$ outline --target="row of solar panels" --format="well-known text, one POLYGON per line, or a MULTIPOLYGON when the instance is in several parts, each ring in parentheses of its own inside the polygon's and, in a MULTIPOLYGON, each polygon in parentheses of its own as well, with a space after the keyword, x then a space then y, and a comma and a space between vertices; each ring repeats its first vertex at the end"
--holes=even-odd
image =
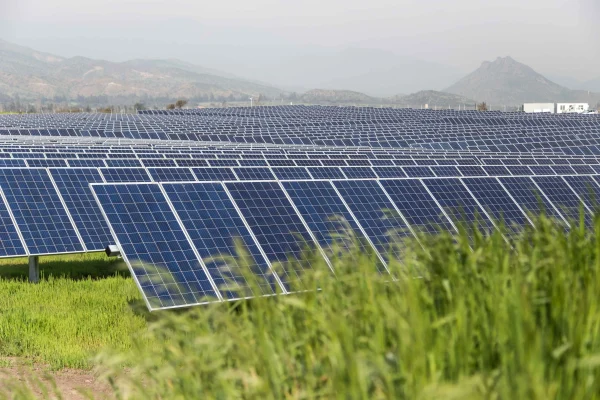
POLYGON ((600 173, 600 164, 593 167, 587 166, 560 167, 530 166, 496 167, 353 167, 339 168, 335 167, 225 168, 54 168, 47 169, 27 168, 0 168, 0 189, 3 201, 0 252, 0 257, 70 253, 101 250, 111 243, 111 236, 89 189, 89 183, 104 183, 165 182, 200 181, 238 181, 321 179, 335 180, 358 179, 421 178, 495 176, 525 176, 590 175, 600 173))
POLYGON ((296 290, 304 289, 302 277, 306 270, 314 268, 315 258, 300 259, 306 246, 315 249, 317 257, 335 273, 335 259, 340 253, 351 254, 354 247, 376 255, 380 271, 385 274, 392 259, 402 259, 403 251, 401 240, 420 231, 457 230, 457 221, 478 222, 482 229, 489 230, 501 219, 513 230, 531 223, 528 211, 539 213, 544 208, 548 215, 563 221, 578 220, 583 206, 586 224, 591 224, 591 214, 600 191, 600 176, 574 176, 498 177, 358 180, 259 181, 123 184, 92 184, 92 189, 121 251, 133 274, 151 310, 289 292, 292 281, 296 290), (253 273, 259 284, 248 283, 248 272, 253 273), (245 249, 246 255, 239 258, 240 245, 245 249))

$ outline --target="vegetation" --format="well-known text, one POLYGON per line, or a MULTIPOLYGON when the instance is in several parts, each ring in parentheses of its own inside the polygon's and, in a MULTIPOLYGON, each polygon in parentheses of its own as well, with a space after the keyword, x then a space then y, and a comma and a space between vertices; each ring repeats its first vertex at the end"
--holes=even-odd
POLYGON ((488 111, 488 106, 486 102, 482 102, 477 104, 477 111, 488 111))
POLYGON ((126 272, 122 271, 122 264, 107 259, 103 253, 81 255, 45 257, 41 259, 40 268, 43 279, 38 285, 27 283, 28 266, 26 258, 2 260, 0 267, 1 277, 0 284, 0 357, 19 357, 56 368, 91 368, 91 356, 107 346, 123 350, 130 346, 132 336, 146 327, 145 317, 138 310, 143 310, 140 296, 137 288, 126 272))
MULTIPOLYGON (((334 260, 335 280, 324 262, 313 259, 314 272, 303 275, 303 287, 316 289, 288 296, 270 297, 176 311, 154 313, 148 328, 124 329, 111 318, 137 320, 123 303, 137 297, 117 285, 92 287, 93 280, 84 281, 88 291, 102 291, 101 295, 80 292, 58 297, 53 307, 39 305, 50 298, 40 290, 35 302, 26 301, 13 318, 29 315, 21 329, 40 329, 33 316, 59 312, 58 305, 72 309, 72 304, 105 315, 102 336, 119 338, 93 360, 122 398, 244 398, 248 399, 317 398, 461 399, 600 399, 600 244, 600 216, 595 219, 595 232, 586 231, 581 223, 565 234, 564 226, 543 216, 536 220, 536 229, 528 228, 509 242, 501 229, 488 235, 461 228, 461 235, 424 235, 403 245, 405 257, 402 263, 392 263, 389 267, 395 279, 378 273, 376 259, 366 254, 345 254, 334 260), (101 298, 114 296, 121 292, 119 301, 101 298), (107 308, 126 315, 107 314, 107 308)), ((79 332, 66 326, 60 341, 71 341, 79 332)), ((22 290, 16 282, 10 290, 2 289, 11 298, 13 291, 22 290)), ((3 320, 0 333, 10 328, 13 321, 3 320)), ((11 336, 0 343, 19 343, 17 336, 11 336)), ((80 312, 70 322, 79 324, 80 312)), ((56 332, 40 330, 50 336, 56 332)))

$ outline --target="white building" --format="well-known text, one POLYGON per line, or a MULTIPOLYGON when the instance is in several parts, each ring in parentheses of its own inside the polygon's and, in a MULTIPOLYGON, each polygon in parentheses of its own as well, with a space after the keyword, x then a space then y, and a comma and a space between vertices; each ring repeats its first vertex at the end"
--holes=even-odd
POLYGON ((555 107, 554 103, 527 103, 523 104, 523 111, 526 113, 554 113, 555 111, 555 107))
POLYGON ((589 109, 589 104, 587 103, 557 103, 556 106, 556 113, 560 114, 563 113, 583 113, 588 111, 589 109))

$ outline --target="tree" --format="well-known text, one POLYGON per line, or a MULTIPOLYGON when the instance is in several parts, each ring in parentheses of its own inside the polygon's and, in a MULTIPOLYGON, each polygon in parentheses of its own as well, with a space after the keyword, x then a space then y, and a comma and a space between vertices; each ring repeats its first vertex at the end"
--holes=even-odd
POLYGON ((485 101, 481 103, 477 104, 477 110, 480 111, 488 111, 488 107, 485 101))
POLYGON ((176 104, 168 104, 166 107, 167 110, 174 110, 176 106, 174 105, 176 104))
POLYGON ((133 107, 135 111, 139 111, 147 109, 146 108, 144 103, 136 102, 133 107))
POLYGON ((186 104, 187 106, 188 101, 187 100, 183 100, 179 99, 181 100, 177 100, 175 104, 175 108, 180 109, 182 109, 186 104))

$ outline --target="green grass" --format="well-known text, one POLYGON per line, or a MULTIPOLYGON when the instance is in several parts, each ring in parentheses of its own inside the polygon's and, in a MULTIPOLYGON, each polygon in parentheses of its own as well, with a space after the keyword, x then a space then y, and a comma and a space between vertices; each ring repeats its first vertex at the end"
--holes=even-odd
POLYGON ((122 263, 109 260, 101 253, 93 254, 45 257, 40 258, 41 281, 38 285, 26 282, 28 274, 27 259, 7 259, 0 261, 0 356, 20 357, 35 362, 49 365, 53 368, 88 368, 92 366, 91 357, 107 346, 125 350, 131 343, 131 337, 147 325, 139 292, 132 279, 126 277, 129 273, 122 271, 122 263))
MULTIPOLYGON (((476 234, 420 236, 421 247, 414 241, 402 244, 406 255, 402 262, 389 265, 395 280, 376 272, 377 264, 371 256, 363 254, 345 255, 334 261, 337 278, 333 279, 326 265, 314 260, 315 272, 303 275, 303 288, 314 289, 297 294, 151 314, 156 318, 145 327, 143 317, 135 314, 125 303, 139 298, 129 278, 120 277, 101 280, 49 280, 38 286, 6 281, 0 290, 14 300, 1 305, 2 310, 14 308, 14 322, 1 317, 0 327, 19 326, 0 343, 18 343, 24 332, 29 344, 18 348, 44 353, 33 342, 34 332, 57 344, 56 334, 65 340, 64 359, 100 350, 93 363, 124 398, 143 399, 191 398, 296 399, 333 398, 448 399, 600 399, 600 235, 577 226, 566 235, 563 226, 541 216, 535 229, 528 229, 508 243, 500 230, 488 236, 476 234), (57 313, 71 321, 68 325, 48 316, 57 313), (83 286, 73 293, 75 282, 83 286), (17 297, 27 299, 19 307, 17 297), (35 320, 42 314, 46 323, 35 320), (101 340, 91 342, 89 334, 101 340), (29 293, 13 295, 14 290, 29 293), (92 309, 104 317, 93 316, 92 309)), ((596 220, 596 232, 600 232, 600 219, 596 220)))

